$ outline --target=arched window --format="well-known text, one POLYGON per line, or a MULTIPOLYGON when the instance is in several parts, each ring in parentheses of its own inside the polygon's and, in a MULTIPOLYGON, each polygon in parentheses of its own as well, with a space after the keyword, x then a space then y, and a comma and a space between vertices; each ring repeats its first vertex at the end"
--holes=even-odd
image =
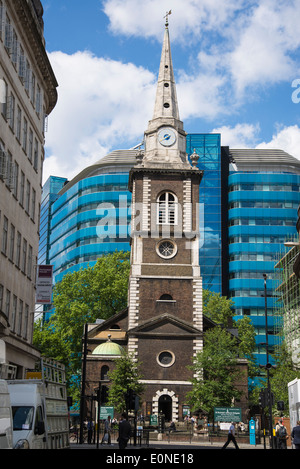
POLYGON ((169 192, 164 192, 157 198, 157 224, 169 224, 173 225, 177 224, 177 198, 173 193, 169 192))
POLYGON ((160 298, 160 300, 164 301, 173 300, 172 296, 168 294, 163 294, 160 298))

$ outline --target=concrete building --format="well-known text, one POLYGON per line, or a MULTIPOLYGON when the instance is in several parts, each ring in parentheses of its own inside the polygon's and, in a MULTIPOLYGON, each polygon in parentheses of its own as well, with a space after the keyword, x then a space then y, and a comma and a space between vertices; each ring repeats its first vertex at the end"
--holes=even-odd
POLYGON ((33 322, 35 306, 35 268, 38 256, 40 211, 44 154, 45 120, 57 103, 57 82, 46 53, 43 29, 43 8, 40 0, 0 0, 0 147, 0 312, 0 335, 6 346, 6 362, 17 366, 17 376, 22 378, 25 368, 32 368, 40 353, 32 347, 33 322))

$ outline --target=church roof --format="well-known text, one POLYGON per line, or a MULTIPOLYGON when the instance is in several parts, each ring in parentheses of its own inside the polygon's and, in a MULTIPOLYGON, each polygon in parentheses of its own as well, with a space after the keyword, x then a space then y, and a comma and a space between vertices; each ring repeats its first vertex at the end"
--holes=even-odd
POLYGON ((109 334, 107 342, 106 340, 106 342, 99 345, 93 350, 92 355, 99 355, 114 356, 118 356, 122 355, 124 350, 123 349, 120 345, 114 342, 112 342, 109 334))

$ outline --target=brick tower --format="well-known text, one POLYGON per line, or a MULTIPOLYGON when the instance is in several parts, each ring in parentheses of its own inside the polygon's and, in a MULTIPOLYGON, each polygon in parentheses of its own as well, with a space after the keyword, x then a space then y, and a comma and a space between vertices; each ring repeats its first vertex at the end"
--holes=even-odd
POLYGON ((133 353, 135 358, 142 363, 141 371, 147 389, 143 397, 144 414, 156 414, 162 410, 166 419, 176 421, 182 418, 186 409, 186 393, 191 390, 192 371, 188 369, 196 353, 202 349, 203 342, 202 290, 199 262, 199 187, 202 177, 202 172, 196 168, 197 154, 191 155, 192 166, 189 162, 186 153, 186 134, 179 118, 178 105, 173 70, 167 17, 164 36, 153 119, 149 121, 148 128, 145 132, 145 148, 137 159, 137 163, 130 172, 129 183, 132 194, 131 261, 131 271, 129 285, 128 318, 128 352, 133 353))

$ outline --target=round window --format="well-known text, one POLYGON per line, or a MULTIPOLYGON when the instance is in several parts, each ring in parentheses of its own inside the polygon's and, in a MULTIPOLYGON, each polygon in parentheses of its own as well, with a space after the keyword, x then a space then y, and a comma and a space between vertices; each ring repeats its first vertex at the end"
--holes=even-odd
POLYGON ((157 246, 157 252, 161 258, 169 259, 175 256, 177 252, 177 248, 176 244, 172 241, 168 240, 163 240, 159 242, 157 246))
POLYGON ((158 364, 164 367, 168 367, 172 365, 175 361, 175 357, 173 353, 169 351, 163 351, 159 353, 157 357, 158 364))

